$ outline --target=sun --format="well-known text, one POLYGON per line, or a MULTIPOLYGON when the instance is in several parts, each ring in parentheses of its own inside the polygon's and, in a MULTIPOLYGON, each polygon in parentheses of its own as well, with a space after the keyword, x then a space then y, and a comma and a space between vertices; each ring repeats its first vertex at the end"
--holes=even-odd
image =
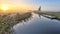
POLYGON ((1 11, 2 10, 4 11, 9 10, 8 5, 3 4, 1 7, 1 11))
POLYGON ((6 11, 7 9, 7 7, 2 7, 2 10, 6 11))
POLYGON ((4 11, 8 10, 8 7, 6 6, 2 6, 1 10, 2 9, 4 11))

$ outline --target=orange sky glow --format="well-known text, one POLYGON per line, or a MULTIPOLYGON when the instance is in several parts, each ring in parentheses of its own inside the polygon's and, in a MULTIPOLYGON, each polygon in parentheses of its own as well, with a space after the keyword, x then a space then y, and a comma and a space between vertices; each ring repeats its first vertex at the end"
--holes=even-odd
POLYGON ((23 6, 19 5, 9 4, 0 4, 0 12, 6 12, 4 13, 9 12, 16 11, 14 12, 19 11, 23 11, 32 10, 36 9, 34 7, 26 5, 21 5, 23 6))
POLYGON ((20 5, 8 4, 0 4, 0 10, 5 10, 4 9, 5 8, 7 10, 31 10, 36 9, 32 6, 24 5, 20 5), (3 9, 2 9, 2 8, 3 8, 3 9))

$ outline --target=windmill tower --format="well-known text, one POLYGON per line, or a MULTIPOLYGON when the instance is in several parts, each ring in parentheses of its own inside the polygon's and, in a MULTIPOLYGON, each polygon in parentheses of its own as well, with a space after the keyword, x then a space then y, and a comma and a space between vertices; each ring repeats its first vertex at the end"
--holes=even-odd
POLYGON ((41 5, 38 9, 38 11, 41 11, 41 5))

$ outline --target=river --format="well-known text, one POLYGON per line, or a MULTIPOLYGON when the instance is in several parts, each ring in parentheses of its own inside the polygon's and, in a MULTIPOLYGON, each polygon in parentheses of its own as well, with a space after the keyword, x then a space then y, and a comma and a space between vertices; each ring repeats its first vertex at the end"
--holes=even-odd
POLYGON ((32 13, 32 14, 31 18, 27 19, 26 20, 19 23, 15 25, 14 24, 13 30, 13 34, 60 34, 60 21, 55 19, 51 19, 44 17, 43 16, 38 14, 32 13))

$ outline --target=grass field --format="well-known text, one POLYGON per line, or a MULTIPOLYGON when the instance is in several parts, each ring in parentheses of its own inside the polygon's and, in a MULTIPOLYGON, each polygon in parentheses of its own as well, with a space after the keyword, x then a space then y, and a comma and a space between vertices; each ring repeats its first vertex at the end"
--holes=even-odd
POLYGON ((60 12, 46 12, 45 14, 52 16, 54 16, 60 19, 60 12))
POLYGON ((15 14, 5 14, 7 15, 3 14, 5 15, 0 15, 0 34, 11 34, 12 30, 11 32, 11 29, 14 25, 18 23, 22 20, 29 18, 32 14, 29 12, 28 13, 22 14, 17 13, 15 14))
POLYGON ((45 15, 43 14, 47 15, 54 16, 59 19, 60 19, 60 12, 33 12, 41 15, 45 15))

